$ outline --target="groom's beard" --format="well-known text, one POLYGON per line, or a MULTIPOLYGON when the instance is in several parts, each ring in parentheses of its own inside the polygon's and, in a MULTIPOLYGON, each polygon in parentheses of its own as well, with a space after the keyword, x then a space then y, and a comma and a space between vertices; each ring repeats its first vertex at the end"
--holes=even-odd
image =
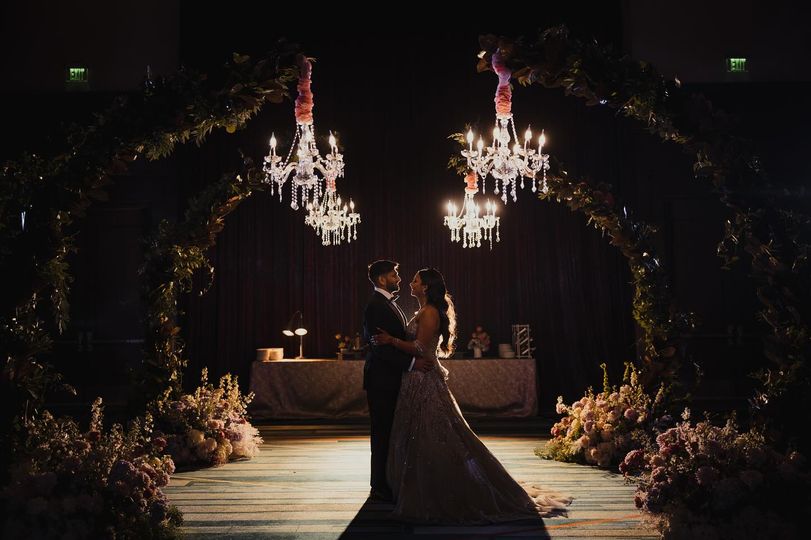
POLYGON ((392 294, 398 292, 399 290, 399 285, 397 284, 391 284, 387 286, 387 291, 392 294))

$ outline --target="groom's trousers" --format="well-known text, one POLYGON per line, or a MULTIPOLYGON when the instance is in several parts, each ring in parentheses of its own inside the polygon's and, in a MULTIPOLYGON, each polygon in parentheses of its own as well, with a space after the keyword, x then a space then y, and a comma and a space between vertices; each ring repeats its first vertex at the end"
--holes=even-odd
POLYGON ((369 409, 371 429, 371 477, 370 484, 373 489, 390 492, 386 477, 386 467, 395 409, 399 392, 397 388, 379 388, 369 387, 367 391, 367 400, 369 409))

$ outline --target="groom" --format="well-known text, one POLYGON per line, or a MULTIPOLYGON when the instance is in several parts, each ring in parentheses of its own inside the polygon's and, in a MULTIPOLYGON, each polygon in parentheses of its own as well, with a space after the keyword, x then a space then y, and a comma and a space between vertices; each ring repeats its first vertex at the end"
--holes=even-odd
MULTIPOLYGON (((377 501, 392 501, 392 493, 386 479, 386 464, 394 414, 403 373, 412 369, 426 370, 431 368, 423 358, 414 358, 390 345, 371 345, 364 366, 363 387, 366 391, 371 425, 371 486, 370 499, 377 501)), ((363 324, 364 340, 371 344, 371 337, 383 330, 395 337, 406 341, 406 316, 396 302, 401 279, 398 272, 398 263, 388 260, 378 260, 368 265, 368 278, 375 289, 364 311, 363 324)))

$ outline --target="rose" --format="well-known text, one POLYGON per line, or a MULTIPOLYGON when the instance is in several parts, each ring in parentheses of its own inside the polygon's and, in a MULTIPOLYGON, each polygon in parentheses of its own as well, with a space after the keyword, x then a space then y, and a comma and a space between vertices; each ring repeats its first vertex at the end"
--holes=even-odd
POLYGON ((196 446, 203 443, 205 439, 204 435, 200 430, 193 429, 188 432, 187 438, 190 446, 196 446))
POLYGON ((213 438, 210 437, 205 439, 204 443, 202 445, 206 453, 209 453, 214 451, 217 447, 217 441, 213 438))

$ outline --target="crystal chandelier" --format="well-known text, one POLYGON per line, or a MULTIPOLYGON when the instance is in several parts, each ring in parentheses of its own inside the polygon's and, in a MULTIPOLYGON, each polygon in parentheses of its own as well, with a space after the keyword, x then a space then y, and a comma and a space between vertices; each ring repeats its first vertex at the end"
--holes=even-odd
POLYGON ((343 156, 337 149, 335 137, 330 133, 330 153, 325 157, 321 156, 316 144, 312 110, 314 105, 311 84, 312 62, 300 54, 298 58, 300 74, 297 86, 298 94, 295 104, 296 132, 290 150, 284 159, 276 153, 277 142, 274 133, 270 140, 270 151, 264 160, 265 182, 269 184, 271 194, 278 190, 280 202, 282 198, 282 189, 291 173, 293 173, 292 181, 291 208, 296 209, 306 207, 308 203, 317 203, 323 194, 324 188, 321 177, 334 180, 343 176, 344 172, 343 156), (296 159, 292 159, 294 148, 296 159))
POLYGON ((357 225, 360 221, 360 215, 354 211, 354 202, 350 199, 349 206, 342 204, 341 198, 337 193, 335 187, 335 180, 328 177, 324 196, 321 201, 307 202, 307 215, 304 222, 315 229, 316 234, 320 234, 323 246, 338 245, 345 239, 349 243, 357 238, 357 225))
POLYGON ((470 170, 465 179, 466 185, 463 205, 457 215, 457 206, 449 201, 447 206, 448 212, 444 219, 444 224, 451 230, 451 240, 455 242, 462 241, 464 247, 480 247, 482 239, 489 242, 491 251, 493 242, 493 229, 495 228, 495 241, 500 243, 500 236, 499 232, 500 218, 496 216, 496 203, 488 200, 485 204, 485 213, 480 215, 481 211, 479 206, 473 198, 478 191, 478 181, 476 172, 470 170))
POLYGON ((349 242, 357 237, 357 225, 360 221, 360 214, 354 211, 354 203, 351 199, 348 207, 342 204, 336 188, 336 180, 344 176, 344 163, 342 154, 338 150, 336 138, 331 132, 329 138, 330 152, 325 156, 321 156, 316 144, 313 120, 313 96, 311 86, 312 62, 300 54, 298 58, 300 74, 297 87, 298 93, 295 104, 296 133, 291 147, 285 159, 276 154, 277 141, 274 134, 270 140, 270 152, 265 158, 265 182, 269 184, 271 196, 276 190, 282 202, 282 188, 292 172, 291 204, 292 209, 306 208, 305 224, 314 228, 317 234, 321 235, 323 245, 338 245, 345 239, 349 242), (291 159, 295 148, 296 160, 291 159))
POLYGON ((485 181, 488 174, 494 178, 494 194, 502 193, 501 199, 507 204, 509 191, 513 201, 517 200, 517 185, 520 176, 520 187, 524 188, 524 178, 532 179, 532 192, 538 191, 536 173, 541 172, 542 176, 540 189, 545 193, 549 190, 546 183, 546 172, 549 168, 548 154, 543 154, 543 147, 547 139, 543 131, 539 137, 537 150, 531 147, 532 132, 529 128, 526 130, 523 145, 519 142, 511 110, 511 90, 510 86, 511 70, 505 66, 500 53, 496 51, 492 57, 492 67, 500 79, 495 96, 496 124, 493 130, 493 144, 485 148, 483 139, 479 137, 475 150, 473 146, 474 135, 471 129, 467 134, 468 148, 460 153, 467 159, 467 166, 482 177, 482 193, 486 192, 485 181))

